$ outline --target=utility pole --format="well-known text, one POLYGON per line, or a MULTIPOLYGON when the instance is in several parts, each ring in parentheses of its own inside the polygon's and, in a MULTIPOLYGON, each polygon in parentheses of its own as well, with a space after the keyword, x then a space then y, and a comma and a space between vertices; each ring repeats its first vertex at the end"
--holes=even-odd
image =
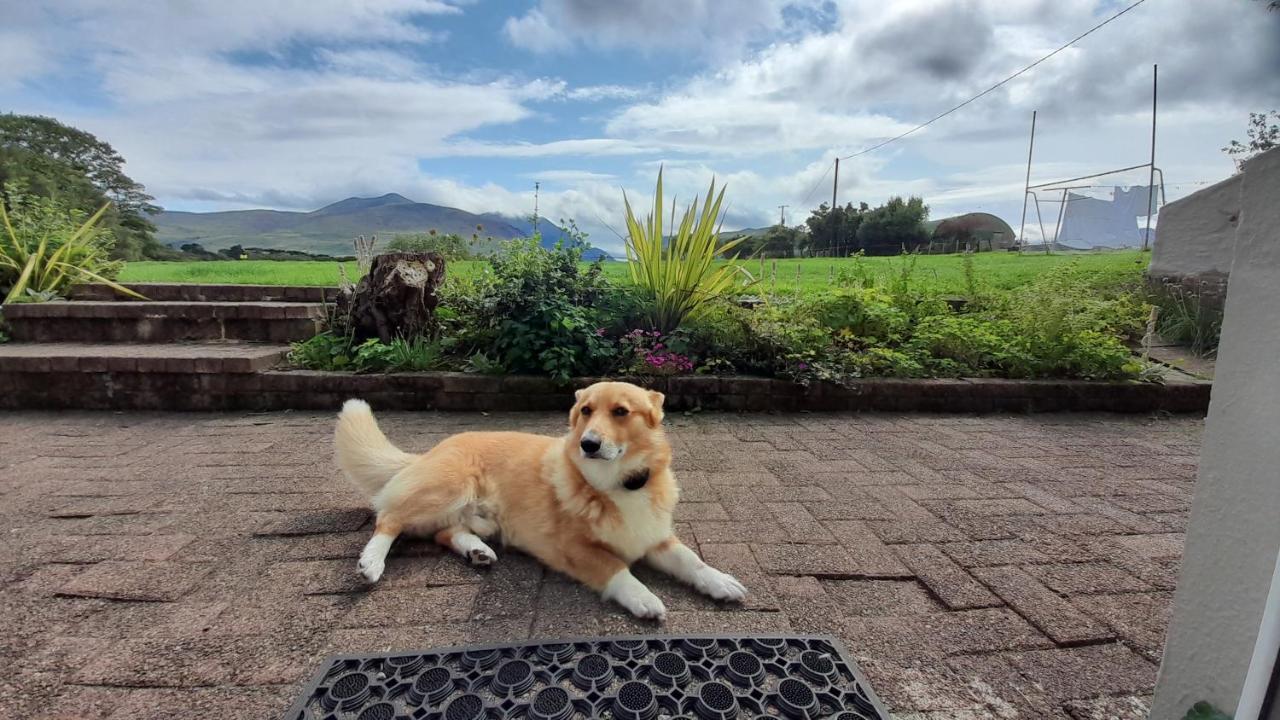
POLYGON ((533 231, 536 235, 538 232, 539 216, 539 200, 540 182, 535 180, 535 200, 533 216, 533 231))
POLYGON ((1154 203, 1154 181, 1155 157, 1157 101, 1158 95, 1158 65, 1153 65, 1152 123, 1151 153, 1149 171, 1149 194, 1146 212, 1146 229, 1143 237, 1142 250, 1146 251, 1149 246, 1151 223, 1152 207, 1154 203))
POLYGON ((785 209, 790 206, 786 205, 779 205, 780 213, 780 220, 779 224, 782 228, 786 226, 785 219, 785 209))
MULTIPOLYGON (((839 170, 839 165, 840 157, 835 157, 835 169, 833 183, 831 212, 834 213, 837 201, 839 170)), ((833 244, 832 251, 839 255, 839 224, 837 224, 833 236, 833 244)))
MULTIPOLYGON (((1025 229, 1026 213, 1029 194, 1029 179, 1031 171, 1032 159, 1037 111, 1033 110, 1030 140, 1026 178, 1024 185, 1024 198, 1022 212, 1022 217, 1018 239, 1019 252, 1025 245, 1025 229)), ((1037 212, 1039 208, 1039 204, 1037 201, 1037 212)), ((1046 241, 1042 236, 1042 242, 1046 241)))

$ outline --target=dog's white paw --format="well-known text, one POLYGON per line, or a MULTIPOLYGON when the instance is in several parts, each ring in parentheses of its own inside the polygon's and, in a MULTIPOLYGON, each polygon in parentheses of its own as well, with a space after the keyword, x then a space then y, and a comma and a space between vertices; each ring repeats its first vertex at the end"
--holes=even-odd
POLYGON ((732 576, 708 566, 701 570, 695 579, 694 584, 697 590, 717 600, 740 602, 744 600, 747 594, 747 588, 738 580, 732 576))
POLYGON ((358 569, 360 573, 368 582, 372 583, 378 581, 383 574, 385 569, 385 563, 382 558, 362 555, 358 562, 358 569))
POLYGON ((620 596, 616 599, 621 605, 638 618, 645 619, 664 620, 666 616, 666 609, 663 601, 646 588, 641 587, 639 591, 620 596))
POLYGON ((666 608, 662 601, 628 571, 624 570, 614 577, 605 588, 603 596, 618 603, 638 618, 662 621, 666 616, 666 608))
POLYGON ((473 548, 468 551, 467 556, 470 563, 475 566, 491 566, 497 559, 496 553, 489 547, 482 544, 482 546, 473 548))

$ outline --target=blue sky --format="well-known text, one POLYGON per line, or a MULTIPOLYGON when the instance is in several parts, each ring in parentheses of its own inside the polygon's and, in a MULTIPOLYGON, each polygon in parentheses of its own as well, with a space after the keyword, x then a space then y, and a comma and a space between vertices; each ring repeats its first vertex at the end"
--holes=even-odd
MULTIPOLYGON (((791 223, 831 195, 831 161, 912 126, 997 81, 1124 6, 1111 1, 942 0, 736 0, 364 0, 239 0, 133 3, 126 11, 110 0, 59 0, 9 7, 0 34, 0 110, 51 115, 104 137, 126 156, 129 172, 170 209, 207 210, 259 207, 307 210, 353 195, 398 194, 477 212, 529 213, 534 181, 541 181, 544 215, 575 218, 598 245, 617 250, 623 191, 643 203, 662 164, 672 191, 689 200, 715 177, 728 184, 728 228, 774 223, 784 203, 791 223)), ((975 209, 993 212, 1018 225, 1029 115, 1040 110, 1034 179, 1047 180, 1145 162, 1149 132, 1150 66, 1161 64, 1160 164, 1172 199, 1231 173, 1232 165, 1219 149, 1242 132, 1248 112, 1271 108, 1280 94, 1280 16, 1255 0, 1152 0, 1011 84, 905 141, 841 164, 840 200, 878 203, 895 194, 922 194, 936 218, 975 209)), ((1142 182, 1139 173, 1115 182, 1142 182)))

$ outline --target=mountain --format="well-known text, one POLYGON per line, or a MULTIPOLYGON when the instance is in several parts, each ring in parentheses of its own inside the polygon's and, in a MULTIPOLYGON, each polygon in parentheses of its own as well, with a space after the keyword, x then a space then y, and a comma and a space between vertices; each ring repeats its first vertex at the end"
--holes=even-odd
MULTIPOLYGON (((455 208, 415 202, 394 193, 371 198, 348 198, 310 212, 254 210, 201 213, 165 211, 153 217, 157 240, 174 247, 195 242, 212 251, 237 245, 270 249, 295 250, 334 255, 347 255, 353 252, 352 240, 359 235, 378 235, 382 246, 399 233, 420 233, 433 229, 439 232, 504 240, 529 236, 531 229, 527 220, 509 218, 493 213, 478 215, 455 208)), ((545 247, 568 235, 560 228, 546 221, 539 221, 545 247)), ((607 254, 593 248, 586 252, 590 259, 607 254)))

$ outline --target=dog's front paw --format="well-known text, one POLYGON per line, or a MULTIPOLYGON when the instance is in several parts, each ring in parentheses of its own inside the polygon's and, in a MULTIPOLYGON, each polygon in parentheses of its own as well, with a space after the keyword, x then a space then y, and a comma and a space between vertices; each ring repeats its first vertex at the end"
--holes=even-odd
POLYGON ((606 599, 614 600, 638 618, 662 621, 666 616, 666 608, 662 601, 626 570, 620 573, 606 586, 603 595, 606 599))
POLYGON ((362 555, 358 562, 358 571, 368 582, 372 583, 378 581, 384 572, 385 568, 385 563, 383 559, 375 557, 362 555))
POLYGON ((741 582, 732 576, 708 566, 701 570, 696 577, 694 584, 699 591, 717 600, 740 602, 744 600, 747 594, 747 590, 741 582))
POLYGON ((467 555, 470 565, 482 567, 491 565, 498 560, 494 551, 486 545, 481 544, 483 546, 474 548, 468 551, 467 555))
POLYGON ((643 619, 652 619, 660 621, 664 620, 666 616, 666 609, 663 601, 646 588, 640 587, 639 591, 616 598, 618 602, 636 617, 643 619))

